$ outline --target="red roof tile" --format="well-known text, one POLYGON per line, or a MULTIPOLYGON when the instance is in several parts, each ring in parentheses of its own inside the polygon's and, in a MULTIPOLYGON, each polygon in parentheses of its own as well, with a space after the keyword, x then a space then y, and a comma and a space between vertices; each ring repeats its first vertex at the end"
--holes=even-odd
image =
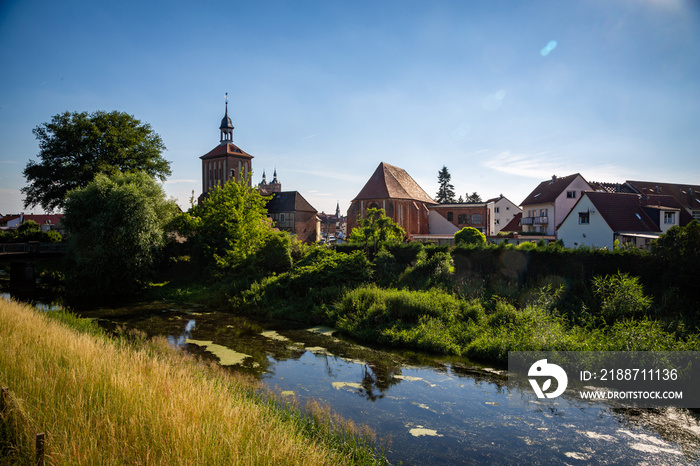
POLYGON ((218 144, 216 147, 206 154, 199 158, 203 160, 225 156, 235 156, 241 158, 253 159, 253 156, 243 151, 233 143, 218 144))
POLYGON ((520 205, 526 205, 546 203, 552 202, 573 182, 576 177, 581 176, 579 173, 563 177, 554 177, 550 180, 544 181, 539 184, 520 205))
MULTIPOLYGON (((613 231, 618 232, 651 232, 658 233, 661 231, 655 223, 646 213, 643 208, 643 203, 639 195, 624 193, 587 192, 583 194, 588 197, 596 208, 598 212, 605 220, 613 231)), ((577 208, 573 208, 570 214, 574 213, 577 208)))
POLYGON ((431 204, 437 204, 415 181, 406 171, 398 167, 382 162, 379 165, 373 174, 357 196, 352 200, 371 199, 408 199, 415 200, 431 204))

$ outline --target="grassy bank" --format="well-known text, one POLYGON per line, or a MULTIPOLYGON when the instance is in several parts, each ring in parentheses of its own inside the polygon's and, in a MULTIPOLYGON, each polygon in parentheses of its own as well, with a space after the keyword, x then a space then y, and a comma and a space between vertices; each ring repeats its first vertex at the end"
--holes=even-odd
MULTIPOLYGON (((255 389, 254 383, 209 365, 205 365, 172 350, 165 340, 146 340, 137 337, 117 339, 108 338, 93 324, 64 313, 51 317, 26 305, 0 300, 0 385, 9 387, 17 398, 20 410, 31 425, 46 433, 49 464, 371 464, 377 460, 370 435, 365 432, 352 436, 350 431, 333 430, 330 426, 339 422, 321 406, 311 406, 312 416, 289 406, 280 406, 255 389)), ((23 450, 13 450, 21 441, 10 442, 0 439, 6 462, 29 462, 33 459, 23 450)), ((7 429, 0 429, 0 434, 9 436, 7 429)))

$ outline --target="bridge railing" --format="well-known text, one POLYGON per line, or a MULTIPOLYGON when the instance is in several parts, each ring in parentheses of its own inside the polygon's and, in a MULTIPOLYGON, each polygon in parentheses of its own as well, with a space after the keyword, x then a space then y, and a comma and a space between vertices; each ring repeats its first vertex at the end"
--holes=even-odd
POLYGON ((28 243, 0 243, 0 253, 21 253, 28 252, 28 243))
POLYGON ((67 243, 4 243, 0 243, 0 253, 27 253, 31 252, 48 253, 64 253, 67 247, 67 243))

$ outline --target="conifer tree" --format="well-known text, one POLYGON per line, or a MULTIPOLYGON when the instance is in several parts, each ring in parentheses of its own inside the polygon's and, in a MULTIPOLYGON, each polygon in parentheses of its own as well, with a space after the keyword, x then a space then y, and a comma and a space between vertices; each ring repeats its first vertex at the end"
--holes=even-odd
POLYGON ((441 204, 450 203, 455 203, 455 195, 454 186, 450 183, 451 177, 446 166, 443 166, 441 170, 439 171, 438 176, 439 189, 436 195, 436 201, 441 204))

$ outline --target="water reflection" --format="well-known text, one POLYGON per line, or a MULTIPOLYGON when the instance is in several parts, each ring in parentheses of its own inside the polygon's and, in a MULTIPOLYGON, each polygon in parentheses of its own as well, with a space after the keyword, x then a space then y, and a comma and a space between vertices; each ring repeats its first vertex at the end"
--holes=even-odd
POLYGON ((328 329, 310 329, 285 323, 258 322, 223 313, 205 312, 200 308, 180 310, 165 304, 146 304, 127 308, 80 311, 83 316, 96 318, 107 330, 123 325, 137 328, 150 336, 163 334, 174 345, 192 353, 218 360, 217 346, 244 356, 229 368, 257 376, 267 386, 301 402, 311 398, 330 404, 337 413, 356 422, 369 425, 382 437, 391 437, 392 441, 388 456, 391 462, 413 464, 494 464, 551 463, 572 464, 635 463, 686 464, 697 463, 700 450, 700 428, 697 415, 685 410, 618 410, 603 404, 570 400, 564 396, 554 400, 539 401, 529 390, 509 390, 504 376, 497 371, 457 358, 439 358, 419 353, 381 350, 338 338, 328 329))

